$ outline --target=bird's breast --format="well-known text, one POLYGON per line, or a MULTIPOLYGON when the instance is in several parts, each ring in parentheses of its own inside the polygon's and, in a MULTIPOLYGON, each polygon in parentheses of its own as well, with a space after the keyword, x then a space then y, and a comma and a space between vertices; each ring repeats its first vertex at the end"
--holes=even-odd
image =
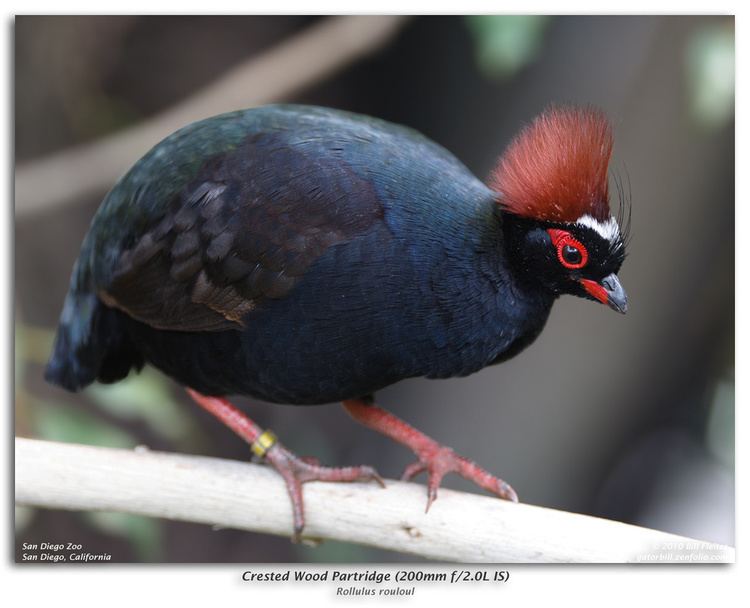
POLYGON ((303 404, 325 403, 370 394, 403 378, 423 376, 437 378, 468 375, 481 369, 537 332, 532 319, 543 324, 546 314, 530 314, 531 303, 500 276, 491 281, 470 247, 464 253, 431 240, 427 246, 413 236, 403 238, 383 222, 362 236, 332 248, 313 265, 292 293, 281 299, 270 301, 248 318, 242 330, 208 333, 158 332, 139 324, 137 331, 148 333, 138 341, 147 345, 147 359, 182 382, 206 393, 247 395, 278 403, 303 404))

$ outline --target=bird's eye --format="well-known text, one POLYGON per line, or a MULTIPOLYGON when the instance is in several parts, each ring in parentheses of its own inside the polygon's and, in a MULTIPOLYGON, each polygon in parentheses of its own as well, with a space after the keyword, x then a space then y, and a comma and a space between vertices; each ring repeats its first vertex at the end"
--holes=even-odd
POLYGON ((552 240, 552 244, 556 249, 558 260, 565 268, 572 269, 578 269, 584 267, 588 260, 588 253, 584 245, 576 239, 567 231, 555 229, 549 229, 548 232, 552 240))
POLYGON ((574 246, 570 244, 563 246, 561 253, 564 262, 569 265, 574 266, 581 262, 582 256, 580 250, 574 246))

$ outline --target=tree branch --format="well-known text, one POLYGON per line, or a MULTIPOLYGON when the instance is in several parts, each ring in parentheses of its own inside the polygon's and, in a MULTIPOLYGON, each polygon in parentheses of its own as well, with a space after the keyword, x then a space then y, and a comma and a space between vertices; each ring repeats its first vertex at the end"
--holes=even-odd
POLYGON ((16 215, 21 216, 43 211, 108 189, 140 156, 166 136, 188 123, 220 113, 280 101, 321 80, 381 47, 407 19, 402 16, 344 16, 328 18, 256 58, 251 59, 230 70, 218 80, 175 106, 150 119, 89 144, 81 145, 22 165, 16 169, 16 215))
MULTIPOLYGON (((428 515, 424 513, 426 497, 424 486, 388 480, 386 490, 374 484, 310 483, 304 486, 307 523, 305 535, 313 538, 334 539, 418 555, 426 558, 464 562, 618 562, 643 561, 648 554, 662 556, 655 561, 688 561, 683 555, 701 556, 701 561, 734 562, 734 549, 612 521, 443 489, 428 515)), ((120 511, 288 536, 292 528, 291 508, 284 484, 274 471, 264 466, 218 459, 138 450, 132 451, 16 438, 16 504, 62 509, 120 511)))

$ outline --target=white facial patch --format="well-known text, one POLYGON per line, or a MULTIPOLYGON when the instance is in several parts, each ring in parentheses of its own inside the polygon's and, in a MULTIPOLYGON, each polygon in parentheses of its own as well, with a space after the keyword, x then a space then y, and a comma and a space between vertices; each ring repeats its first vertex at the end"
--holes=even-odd
POLYGON ((620 229, 614 217, 610 217, 606 222, 599 221, 589 215, 582 215, 575 223, 585 226, 594 230, 604 239, 612 243, 616 242, 620 237, 620 229))

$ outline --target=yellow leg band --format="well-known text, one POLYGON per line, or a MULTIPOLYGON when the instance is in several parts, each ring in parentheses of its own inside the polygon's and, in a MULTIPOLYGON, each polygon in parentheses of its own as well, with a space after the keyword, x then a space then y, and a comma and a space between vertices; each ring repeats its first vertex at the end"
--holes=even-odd
POLYGON ((260 458, 263 458, 271 447, 277 443, 277 436, 270 430, 264 430, 250 446, 253 453, 260 458))

